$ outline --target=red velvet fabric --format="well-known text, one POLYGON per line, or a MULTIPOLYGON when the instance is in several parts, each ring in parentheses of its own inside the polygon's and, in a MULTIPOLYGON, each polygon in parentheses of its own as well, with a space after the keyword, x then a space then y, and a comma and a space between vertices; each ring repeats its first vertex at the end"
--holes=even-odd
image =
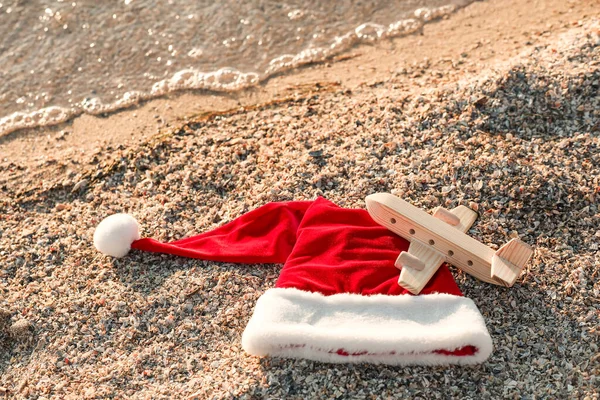
POLYGON ((313 203, 312 201, 293 201, 287 202, 269 203, 259 208, 249 212, 226 224, 214 230, 192 237, 168 243, 163 243, 147 237, 134 242, 131 247, 139 250, 170 254, 191 258, 215 261, 252 264, 257 263, 284 263, 295 245, 297 231, 306 211, 313 203))
MULTIPOLYGON (((307 210, 297 232, 297 242, 286 261, 276 285, 281 288, 292 288, 329 295, 337 293, 347 293, 368 295, 379 294, 393 295, 410 294, 407 290, 398 285, 399 270, 393 265, 400 252, 408 250, 409 242, 376 223, 365 209, 350 209, 342 208, 327 200, 319 198, 307 210)), ((443 265, 423 290, 421 294, 444 293, 463 296, 446 265, 443 265)))
MULTIPOLYGON (((242 263, 285 263, 275 287, 292 288, 329 295, 337 293, 402 295, 410 293, 397 284, 399 272, 394 263, 399 253, 408 249, 408 242, 373 221, 366 210, 342 208, 323 198, 312 201, 297 201, 270 203, 245 214, 218 228, 200 235, 169 243, 164 243, 148 238, 137 240, 132 245, 133 249, 215 261, 242 263)), ((423 290, 421 294, 442 293, 462 295, 446 265, 443 265, 423 290)))
MULTIPOLYGON (((374 222, 366 210, 342 208, 323 198, 312 201, 293 201, 267 204, 240 217, 216 229, 197 236, 169 243, 163 243, 147 238, 136 241, 131 245, 134 249, 216 261, 242 263, 285 263, 276 284, 277 288, 292 288, 329 295, 340 293, 347 293, 367 295, 381 294, 390 295, 411 295, 408 291, 398 285, 399 270, 394 266, 398 254, 410 246, 407 241, 374 222)), ((443 293, 462 296, 447 266, 443 264, 420 294, 443 293)), ((474 354, 477 350, 470 345, 451 351, 441 349, 437 351, 441 354, 460 356, 474 354)), ((341 355, 351 355, 342 348, 336 352, 341 355)))

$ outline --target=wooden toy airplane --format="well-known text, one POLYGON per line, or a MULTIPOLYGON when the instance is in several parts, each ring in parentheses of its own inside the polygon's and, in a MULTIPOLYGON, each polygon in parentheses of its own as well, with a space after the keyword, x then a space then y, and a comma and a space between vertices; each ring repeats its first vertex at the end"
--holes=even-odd
POLYGON ((367 211, 376 222, 411 242, 408 252, 401 252, 396 262, 396 267, 402 269, 398 283, 413 294, 419 293, 441 265, 445 261, 486 282, 507 287, 512 286, 534 251, 530 246, 518 239, 513 239, 496 251, 465 234, 477 217, 477 213, 464 206, 459 206, 450 211, 439 207, 431 215, 424 211, 393 195, 386 193, 377 193, 366 197, 367 211))

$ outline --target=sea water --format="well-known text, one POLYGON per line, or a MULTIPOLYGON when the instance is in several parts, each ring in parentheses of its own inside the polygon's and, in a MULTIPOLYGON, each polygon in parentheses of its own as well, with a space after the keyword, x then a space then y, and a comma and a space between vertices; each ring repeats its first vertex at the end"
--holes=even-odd
POLYGON ((214 91, 237 91, 258 84, 268 77, 308 63, 323 61, 350 49, 358 43, 371 42, 416 32, 427 22, 448 14, 467 4, 471 0, 362 0, 354 1, 292 0, 286 1, 240 0, 0 0, 0 136, 18 129, 60 123, 82 113, 99 114, 127 107, 143 100, 186 89, 204 89, 214 91))

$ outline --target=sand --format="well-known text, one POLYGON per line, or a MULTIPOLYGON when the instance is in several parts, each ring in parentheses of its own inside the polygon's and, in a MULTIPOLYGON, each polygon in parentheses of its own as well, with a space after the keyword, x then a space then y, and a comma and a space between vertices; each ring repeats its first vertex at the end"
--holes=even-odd
POLYGON ((193 93, 157 100, 105 118, 83 116, 68 124, 41 131, 17 132, 0 139, 0 309, 0 394, 8 398, 438 398, 599 398, 599 232, 600 32, 597 3, 546 1, 525 5, 516 1, 477 2, 446 20, 427 26, 422 34, 352 51, 345 61, 305 68, 295 74, 278 77, 250 92, 224 98, 193 93), (103 217, 119 211, 131 212, 141 223, 144 234, 162 240, 174 240, 213 228, 269 201, 312 199, 320 195, 346 207, 364 207, 364 196, 379 191, 392 192, 425 209, 465 204, 481 214, 469 234, 493 247, 517 235, 537 248, 532 262, 510 290, 487 285, 453 268, 459 287, 481 308, 496 350, 486 363, 472 367, 396 367, 369 365, 331 365, 301 360, 261 359, 244 354, 239 339, 258 296, 274 284, 280 266, 222 264, 134 252, 119 261, 98 254, 90 244, 94 228, 103 217))

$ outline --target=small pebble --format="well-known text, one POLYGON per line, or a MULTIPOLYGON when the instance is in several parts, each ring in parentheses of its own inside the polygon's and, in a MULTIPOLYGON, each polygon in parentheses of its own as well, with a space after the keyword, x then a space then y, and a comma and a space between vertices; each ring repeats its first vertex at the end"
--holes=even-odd
POLYGON ((11 313, 6 309, 2 308, 0 308, 0 331, 3 331, 9 325, 11 317, 11 313))
POLYGON ((8 328, 8 332, 10 336, 18 340, 25 340, 32 336, 33 332, 33 326, 28 320, 24 319, 20 319, 13 324, 8 328))
POLYGON ((84 179, 75 184, 73 187, 72 192, 77 192, 85 188, 88 182, 88 180, 84 179))

